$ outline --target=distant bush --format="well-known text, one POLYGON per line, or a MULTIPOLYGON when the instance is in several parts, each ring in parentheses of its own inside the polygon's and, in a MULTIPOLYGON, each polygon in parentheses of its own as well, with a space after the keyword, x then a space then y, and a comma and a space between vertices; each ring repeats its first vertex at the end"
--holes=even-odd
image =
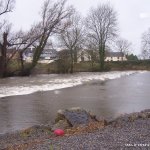
POLYGON ((127 61, 119 62, 121 61, 117 62, 108 62, 109 66, 110 66, 111 70, 150 70, 150 60, 137 60, 135 61, 127 61))
POLYGON ((128 55, 126 55, 128 61, 138 61, 138 57, 136 55, 132 54, 128 55))

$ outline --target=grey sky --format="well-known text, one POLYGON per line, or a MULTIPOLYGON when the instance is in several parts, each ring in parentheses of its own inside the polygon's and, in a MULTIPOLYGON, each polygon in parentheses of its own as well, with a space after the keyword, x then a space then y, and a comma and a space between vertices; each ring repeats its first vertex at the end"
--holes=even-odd
MULTIPOLYGON (((121 37, 127 39, 133 43, 133 47, 134 51, 132 51, 136 54, 140 54, 141 34, 144 32, 150 27, 150 0, 109 0, 111 1, 105 0, 68 0, 68 3, 74 5, 75 8, 85 17, 91 7, 95 7, 100 3, 110 2, 110 4, 114 7, 118 14, 118 18, 120 33, 121 37)), ((39 12, 42 4, 44 0, 16 0, 16 4, 13 13, 9 14, 9 19, 13 24, 13 28, 16 30, 22 29, 25 30, 29 29, 31 25, 39 19, 39 12)))

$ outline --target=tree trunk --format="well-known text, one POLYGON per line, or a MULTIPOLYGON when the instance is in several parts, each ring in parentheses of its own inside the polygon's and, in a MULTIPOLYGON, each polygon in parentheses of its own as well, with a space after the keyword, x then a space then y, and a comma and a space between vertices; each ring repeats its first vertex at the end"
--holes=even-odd
POLYGON ((94 71, 94 60, 95 62, 94 53, 92 49, 91 54, 91 59, 92 71, 94 71))
MULTIPOLYGON (((4 76, 3 75, 3 65, 2 54, 0 57, 0 77, 4 76)), ((2 49, 1 50, 2 52, 2 49)))
POLYGON ((77 63, 77 49, 75 49, 74 52, 74 62, 77 63))
POLYGON ((70 52, 71 60, 70 73, 73 73, 74 61, 73 55, 73 51, 71 50, 70 52))
POLYGON ((20 52, 20 57, 21 69, 19 73, 20 76, 25 76, 31 74, 25 69, 23 57, 23 52, 20 52))
POLYGON ((100 71, 104 71, 104 65, 105 51, 105 47, 104 46, 100 46, 99 48, 100 62, 100 71))
POLYGON ((7 73, 7 55, 6 57, 7 51, 7 43, 8 45, 7 38, 8 34, 4 32, 3 37, 3 44, 1 46, 1 51, 0 66, 0 77, 6 77, 7 73))

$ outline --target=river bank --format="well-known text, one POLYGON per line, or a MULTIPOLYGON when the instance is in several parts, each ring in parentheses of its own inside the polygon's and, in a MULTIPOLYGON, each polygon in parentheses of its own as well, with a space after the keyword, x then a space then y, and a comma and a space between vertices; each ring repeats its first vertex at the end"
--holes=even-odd
POLYGON ((150 141, 149 143, 150 135, 150 109, 139 112, 128 114, 123 115, 113 120, 107 120, 107 125, 103 125, 99 124, 99 125, 93 127, 89 126, 84 127, 85 131, 82 127, 71 128, 65 130, 65 135, 60 137, 55 136, 51 130, 51 125, 34 126, 28 129, 11 133, 0 135, 0 149, 3 150, 44 150, 55 149, 68 150, 72 149, 75 150, 79 149, 94 150, 106 150, 110 149, 114 150, 127 149, 136 149, 136 150, 140 149, 145 150, 150 148, 150 141))

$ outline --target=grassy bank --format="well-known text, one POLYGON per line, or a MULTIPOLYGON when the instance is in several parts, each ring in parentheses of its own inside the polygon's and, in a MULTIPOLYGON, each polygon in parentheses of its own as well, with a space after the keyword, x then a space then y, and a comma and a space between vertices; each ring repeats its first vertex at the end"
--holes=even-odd
MULTIPOLYGON (((133 61, 115 62, 107 62, 105 63, 105 67, 106 71, 116 71, 133 70, 150 70, 150 60, 141 60, 139 61, 133 61)), ((50 64, 38 64, 34 70, 33 69, 33 74, 39 74, 39 73, 43 74, 58 73, 62 73, 66 72, 67 68, 66 69, 64 65, 63 64, 60 68, 56 62, 54 62, 50 64)), ((91 62, 81 62, 79 63, 75 63, 74 66, 74 72, 98 72, 100 67, 99 64, 100 63, 95 63, 91 64, 91 62)))
MULTIPOLYGON (((115 62, 105 62, 105 71, 117 71, 134 70, 150 70, 150 60, 139 60, 137 61, 133 61, 115 62)), ((32 74, 43 74, 60 73, 69 73, 70 66, 69 63, 60 63, 56 61, 57 62, 55 62, 48 64, 44 64, 40 63, 36 65, 36 67, 32 70, 32 74)), ((98 62, 96 64, 96 62, 92 64, 91 62, 81 62, 79 63, 75 63, 74 66, 74 72, 99 72, 100 70, 100 66, 98 62)), ((17 61, 13 61, 9 64, 8 69, 9 76, 17 76, 20 70, 21 70, 21 66, 19 62, 17 61)), ((25 64, 25 66, 28 65, 30 64, 25 64)))

